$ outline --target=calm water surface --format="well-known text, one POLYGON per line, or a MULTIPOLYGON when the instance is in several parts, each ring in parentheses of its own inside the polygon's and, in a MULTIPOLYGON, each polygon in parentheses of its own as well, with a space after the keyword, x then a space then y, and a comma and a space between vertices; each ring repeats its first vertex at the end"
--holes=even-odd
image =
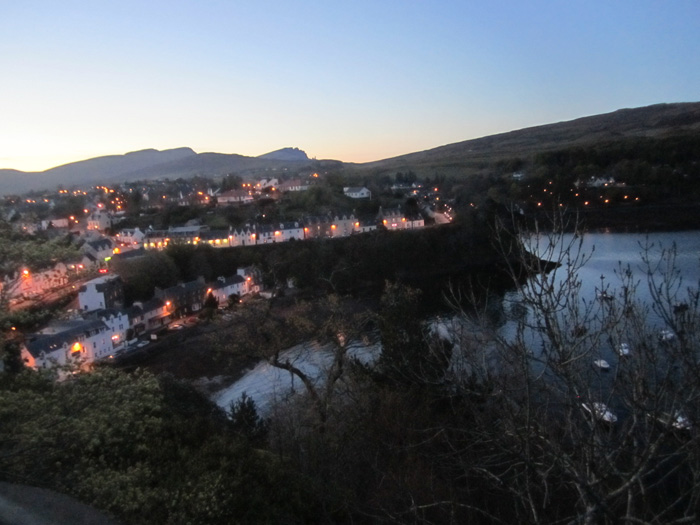
MULTIPOLYGON (((620 293, 622 285, 621 274, 629 268, 638 284, 635 297, 641 302, 648 303, 652 300, 648 286, 646 266, 643 261, 645 253, 654 264, 656 281, 662 278, 662 273, 670 273, 671 267, 666 264, 669 260, 664 254, 674 250, 673 269, 678 278, 679 302, 687 298, 687 288, 697 289, 700 278, 700 231, 642 234, 616 233, 596 233, 584 235, 580 251, 590 257, 578 271, 578 276, 581 281, 581 296, 592 300, 600 290, 604 289, 612 294, 620 293)), ((573 238, 567 234, 563 239, 564 246, 573 238)), ((517 296, 517 292, 511 292, 509 296, 512 300, 517 296)), ((564 269, 560 269, 560 275, 565 273, 564 269)))
MULTIPOLYGON (((700 231, 691 232, 640 234, 606 233, 586 234, 583 239, 582 251, 591 254, 591 258, 579 271, 578 275, 582 282, 582 297, 596 299, 596 291, 600 289, 603 275, 603 284, 613 294, 621 287, 619 276, 620 268, 630 268, 641 282, 638 288, 637 298, 642 301, 649 301, 650 297, 642 264, 642 254, 646 245, 650 248, 648 252, 654 261, 660 259, 662 249, 671 249, 675 244, 677 251, 675 265, 683 279, 683 290, 687 285, 697 289, 700 276, 700 231)), ((211 396, 220 406, 227 408, 231 401, 237 400, 243 392, 254 399, 263 412, 267 411, 275 399, 286 398, 293 390, 304 389, 288 373, 272 367, 264 361, 235 383, 211 396)), ((290 358, 310 375, 320 379, 330 364, 330 353, 322 348, 311 348, 307 344, 287 350, 290 358)), ((369 361, 379 353, 379 348, 364 346, 358 343, 355 350, 365 361, 369 361)), ((450 320, 437 318, 433 323, 440 334, 449 339, 449 332, 453 327, 450 320)), ((518 291, 506 293, 504 305, 518 304, 518 291)), ((514 330, 514 322, 508 322, 499 329, 507 338, 509 331, 514 330)), ((603 357, 612 360, 616 359, 611 348, 601 349, 603 357)), ((661 324, 660 319, 651 319, 653 323, 661 324)), ((564 242, 571 240, 570 236, 564 238, 564 242)))

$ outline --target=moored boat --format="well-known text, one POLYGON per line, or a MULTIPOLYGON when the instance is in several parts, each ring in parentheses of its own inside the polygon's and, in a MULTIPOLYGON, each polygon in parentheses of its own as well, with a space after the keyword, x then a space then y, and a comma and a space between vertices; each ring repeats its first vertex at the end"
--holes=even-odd
POLYGON ((582 405, 583 409, 596 419, 604 421, 604 422, 613 423, 617 422, 617 417, 604 403, 600 402, 587 403, 583 402, 582 405))

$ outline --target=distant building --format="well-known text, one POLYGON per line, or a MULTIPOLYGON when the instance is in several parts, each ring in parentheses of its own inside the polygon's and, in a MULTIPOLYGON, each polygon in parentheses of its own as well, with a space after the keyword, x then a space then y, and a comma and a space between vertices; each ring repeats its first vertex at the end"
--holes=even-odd
POLYGON ((117 276, 110 276, 108 277, 99 277, 87 282, 79 289, 78 298, 80 310, 85 311, 115 308, 121 308, 124 304, 123 284, 121 278, 117 276))
POLYGON ((106 325, 112 344, 112 352, 122 349, 126 346, 128 329, 130 328, 129 317, 127 311, 120 309, 109 308, 105 309, 95 310, 86 315, 86 319, 100 320, 106 325))
POLYGON ((222 193, 216 197, 218 206, 223 206, 233 204, 243 204, 248 203, 253 201, 252 191, 248 190, 239 189, 235 190, 232 190, 222 193))
POLYGON ((197 245, 200 241, 200 233, 209 231, 208 226, 191 225, 190 226, 172 227, 166 230, 146 230, 143 242, 143 247, 147 249, 162 249, 166 247, 170 244, 190 244, 197 245))
POLYGON ((301 179, 289 179, 291 180, 284 181, 279 184, 278 189, 281 192, 286 192, 290 191, 294 192, 299 191, 305 191, 309 189, 308 183, 302 182, 301 179))
POLYGON ((359 224, 353 214, 343 215, 334 215, 331 220, 330 231, 330 238, 346 237, 355 232, 359 224))
POLYGON ((27 366, 34 368, 50 368, 56 366, 77 365, 90 364, 96 360, 109 357, 113 350, 112 335, 107 326, 102 320, 86 320, 63 321, 50 326, 38 333, 28 336, 21 350, 23 360, 27 366))
POLYGON ((63 263, 56 263, 53 268, 33 272, 27 269, 23 269, 14 279, 8 280, 8 288, 10 296, 17 296, 34 297, 65 285, 68 280, 68 267, 63 263))
POLYGON ((261 190, 267 188, 276 188, 279 184, 279 180, 276 178, 261 178, 255 185, 256 190, 261 190))
POLYGON ((99 237, 85 242, 81 247, 81 251, 89 260, 92 265, 96 267, 104 266, 107 261, 109 261, 114 253, 115 244, 109 237, 99 237))
POLYGON ((172 314, 177 317, 190 314, 201 310, 206 296, 207 287, 202 276, 196 280, 184 283, 165 289, 155 288, 155 298, 162 299, 172 314))
POLYGON ((230 277, 218 277, 217 281, 209 285, 206 293, 211 293, 216 298, 219 305, 225 305, 231 295, 236 295, 240 297, 253 293, 259 292, 259 286, 256 282, 253 272, 249 269, 242 268, 237 270, 237 274, 230 277))
POLYGON ((41 227, 43 231, 50 228, 69 228, 73 223, 67 218, 60 217, 52 217, 54 218, 46 219, 41 221, 41 227))
POLYGON ((172 321, 175 311, 175 307, 171 301, 160 298, 153 298, 144 302, 135 302, 132 306, 126 310, 129 318, 129 325, 135 335, 139 335, 143 333, 157 330, 166 326, 172 321))
POLYGON ((94 212, 88 216, 87 225, 87 230, 93 230, 103 232, 112 226, 112 217, 108 212, 99 210, 94 212))
POLYGON ((256 244, 263 244, 285 242, 292 240, 304 240, 304 227, 298 222, 284 222, 286 223, 256 225, 255 230, 255 236, 256 244))
POLYGON ((140 245, 143 241, 146 233, 142 232, 138 227, 133 229, 123 229, 116 233, 115 237, 116 241, 122 245, 131 246, 136 246, 140 245))
POLYGON ((424 218, 419 214, 406 214, 402 212, 400 208, 396 208, 384 210, 380 207, 377 217, 377 221, 388 230, 419 229, 425 227, 424 218))
POLYGON ((365 187, 346 187, 342 189, 346 196, 355 199, 371 199, 371 191, 365 187))

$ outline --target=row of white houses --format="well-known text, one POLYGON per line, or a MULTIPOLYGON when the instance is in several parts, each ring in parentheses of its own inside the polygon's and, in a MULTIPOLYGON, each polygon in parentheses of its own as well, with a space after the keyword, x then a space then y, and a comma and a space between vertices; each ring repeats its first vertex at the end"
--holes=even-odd
MULTIPOLYGON (((273 224, 261 224, 247 225, 242 228, 230 228, 226 230, 209 230, 205 227, 197 226, 171 228, 167 230, 149 230, 143 234, 142 242, 145 249, 163 249, 172 244, 184 244, 197 245, 208 244, 214 247, 237 247, 321 238, 336 238, 374 231, 380 226, 388 230, 420 229, 425 226, 423 217, 419 214, 413 216, 402 213, 399 209, 380 211, 378 220, 363 220, 356 218, 353 214, 306 217, 303 222, 284 222, 273 224)), ((132 232, 125 232, 124 238, 134 238, 132 232)))
POLYGON ((162 329, 178 318, 201 310, 208 295, 212 295, 220 305, 225 305, 231 297, 240 297, 261 291, 252 269, 241 268, 233 277, 220 277, 215 282, 207 284, 202 278, 165 289, 157 289, 154 298, 123 309, 123 294, 120 289, 121 281, 118 276, 101 277, 88 282, 79 290, 78 299, 82 318, 54 323, 37 333, 28 335, 22 346, 22 357, 25 365, 34 368, 47 368, 71 366, 87 366, 96 361, 107 359, 126 348, 128 339, 162 329))

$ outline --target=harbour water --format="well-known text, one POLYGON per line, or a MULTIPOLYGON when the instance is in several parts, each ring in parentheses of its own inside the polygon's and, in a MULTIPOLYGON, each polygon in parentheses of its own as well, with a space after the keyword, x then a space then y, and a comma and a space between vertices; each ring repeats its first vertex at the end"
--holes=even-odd
MULTIPOLYGON (((697 289, 700 278, 700 231, 686 231, 682 232, 642 234, 616 233, 596 233, 584 235, 580 248, 586 263, 576 272, 581 284, 579 296, 583 299, 593 301, 603 292, 612 296, 619 294, 624 272, 631 271, 636 286, 636 299, 641 302, 648 302, 653 300, 647 281, 647 269, 643 262, 645 256, 651 261, 657 281, 662 278, 662 273, 673 271, 678 285, 678 302, 687 299, 687 288, 697 289), (667 266, 669 250, 674 250, 673 269, 667 266)), ((303 390, 303 385, 288 372, 273 367, 265 361, 261 362, 237 382, 213 395, 213 400, 225 409, 244 392, 254 400, 263 413, 269 409, 272 403, 286 398, 295 391, 303 390)), ((330 365, 331 353, 329 349, 310 343, 297 346, 286 351, 285 358, 289 358, 306 373, 321 381, 325 370, 330 365)), ((507 293, 503 299, 504 320, 498 329, 505 338, 515 329, 516 321, 511 313, 518 310, 520 299, 517 289, 507 293)), ((377 345, 365 346, 358 342, 353 344, 351 353, 367 362, 377 356, 380 350, 377 345)), ((444 318, 433 322, 438 331, 447 338, 454 326, 454 320, 444 318)), ((650 321, 660 332, 664 327, 663 320, 650 309, 650 321)), ((617 358, 612 347, 601 348, 601 357, 613 361, 617 358)), ((565 244, 572 240, 570 235, 565 235, 560 241, 565 244)))

